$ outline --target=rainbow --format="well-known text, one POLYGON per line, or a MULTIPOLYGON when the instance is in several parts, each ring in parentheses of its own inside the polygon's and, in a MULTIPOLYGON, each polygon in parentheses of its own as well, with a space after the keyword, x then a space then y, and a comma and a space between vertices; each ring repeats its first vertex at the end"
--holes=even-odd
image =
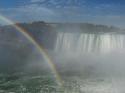
POLYGON ((59 74, 56 69, 56 68, 51 59, 43 47, 38 44, 32 36, 28 33, 27 32, 27 31, 18 25, 16 24, 14 24, 14 22, 4 16, 0 15, 0 20, 1 20, 7 23, 12 24, 12 25, 16 30, 17 28, 17 32, 18 30, 22 35, 26 37, 27 39, 28 40, 34 45, 36 49, 38 49, 41 55, 45 60, 49 66, 55 78, 58 85, 60 86, 64 85, 62 84, 62 80, 59 74))

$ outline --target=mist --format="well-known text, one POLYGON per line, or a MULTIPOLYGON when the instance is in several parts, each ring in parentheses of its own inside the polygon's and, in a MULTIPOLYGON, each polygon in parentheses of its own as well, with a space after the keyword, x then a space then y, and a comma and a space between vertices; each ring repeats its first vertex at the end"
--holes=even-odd
MULTIPOLYGON (((125 91, 123 87, 125 82, 124 77, 125 79, 125 62, 124 64, 125 59, 124 54, 125 56, 125 34, 120 30, 116 28, 99 25, 95 25, 86 23, 82 24, 77 24, 73 23, 73 24, 68 23, 58 24, 47 24, 47 28, 45 23, 38 22, 30 24, 24 24, 25 28, 32 36, 39 46, 43 47, 49 57, 55 68, 61 79, 63 83, 63 91, 69 91, 66 93, 73 93, 75 90, 75 93, 84 93, 82 92, 88 93, 92 92, 96 93, 100 93, 100 91, 103 93, 107 92, 112 93, 116 92, 117 93, 125 93, 121 91, 125 91), (25 27, 30 27, 29 29, 25 27), (69 88, 72 87, 72 90, 69 88), (42 29, 42 25, 44 25, 42 29)), ((41 83, 45 88, 46 85, 51 87, 54 86, 58 86, 53 89, 58 90, 59 86, 57 84, 56 79, 54 76, 53 71, 50 67, 48 62, 46 62, 45 58, 35 46, 28 40, 24 36, 19 33, 15 33, 16 31, 8 27, 1 34, 1 45, 0 49, 1 53, 0 60, 0 67, 1 77, 7 78, 10 77, 15 78, 20 81, 14 81, 19 83, 18 87, 20 90, 20 85, 26 88, 31 87, 29 86, 35 87, 41 89, 41 83), (25 85, 31 83, 31 80, 33 80, 37 86, 33 84, 27 86, 25 85), (8 33, 9 30, 12 33, 8 33), (7 72, 9 75, 6 76, 7 72)), ((34 91, 33 89, 28 91, 34 91)))
POLYGON ((54 63, 56 66, 59 73, 63 80, 67 82, 71 80, 75 80, 81 84, 81 91, 83 91, 86 93, 90 92, 95 93, 99 93, 99 91, 104 92, 115 93, 113 92, 120 93, 124 93, 124 87, 123 87, 125 82, 124 77, 125 79, 125 71, 124 73, 125 67, 125 56, 124 58, 125 52, 125 42, 124 44, 125 39, 125 35, 123 34, 111 33, 113 32, 105 33, 81 33, 82 31, 83 30, 76 26, 77 27, 71 27, 60 29, 58 32, 54 50, 49 53, 52 58, 54 63), (82 81, 79 80, 84 80, 82 84, 82 81))
POLYGON ((53 52, 51 50, 50 55, 51 57, 52 55, 53 61, 57 66, 57 69, 59 69, 60 73, 66 74, 79 75, 87 77, 113 77, 111 78, 120 77, 124 77, 125 75, 124 71, 125 65, 124 60, 125 62, 124 53, 125 55, 124 49, 125 51, 125 45, 124 40, 125 42, 125 38, 124 34, 119 34, 110 32, 108 33, 97 33, 99 32, 93 33, 81 33, 83 32, 81 28, 80 27, 76 25, 77 26, 69 26, 58 29, 57 38, 53 52))

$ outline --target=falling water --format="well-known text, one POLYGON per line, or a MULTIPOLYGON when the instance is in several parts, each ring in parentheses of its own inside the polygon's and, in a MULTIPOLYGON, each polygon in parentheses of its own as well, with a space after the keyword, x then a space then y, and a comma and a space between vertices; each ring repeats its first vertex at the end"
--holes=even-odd
POLYGON ((59 32, 57 36, 56 46, 55 47, 55 51, 62 51, 66 53, 67 52, 83 53, 86 52, 84 53, 89 52, 109 52, 116 49, 121 49, 125 47, 124 40, 125 42, 125 37, 124 35, 110 34, 95 34, 79 33, 67 33, 59 32))
MULTIPOLYGON (((125 75, 124 71, 125 65, 124 61, 125 59, 124 55, 125 53, 125 45, 124 40, 125 42, 125 36, 124 34, 108 33, 78 33, 62 32, 58 32, 55 46, 55 50, 58 55, 56 55, 56 58, 57 64, 60 64, 60 69, 66 73, 69 71, 74 74, 71 77, 66 75, 66 78, 69 78, 69 80, 73 80, 77 82, 77 84, 81 87, 77 88, 77 85, 71 89, 79 89, 79 91, 71 92, 69 93, 124 93, 125 91, 125 89, 121 86, 124 86, 125 82, 125 78, 124 80, 125 75), (60 56, 61 52, 62 54, 60 58, 60 56), (80 73, 80 77, 79 75, 78 73, 80 73), (75 55, 79 54, 78 55, 78 56, 75 55), (62 69, 61 67, 62 65, 62 69)), ((67 79, 66 84, 67 86, 69 82, 69 81, 67 79)), ((69 84, 69 86, 72 86, 74 84, 69 84)), ((65 92, 68 93, 70 92, 65 92)))

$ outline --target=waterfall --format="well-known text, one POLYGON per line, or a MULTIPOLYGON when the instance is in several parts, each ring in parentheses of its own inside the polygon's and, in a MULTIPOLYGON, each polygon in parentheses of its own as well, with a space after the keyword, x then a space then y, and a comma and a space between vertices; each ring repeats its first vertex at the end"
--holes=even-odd
POLYGON ((109 52, 116 49, 121 49, 125 47, 124 44, 125 37, 124 35, 110 34, 95 34, 79 33, 73 33, 59 32, 57 36, 56 44, 55 47, 55 51, 60 52, 70 52, 79 53, 94 52, 109 52))

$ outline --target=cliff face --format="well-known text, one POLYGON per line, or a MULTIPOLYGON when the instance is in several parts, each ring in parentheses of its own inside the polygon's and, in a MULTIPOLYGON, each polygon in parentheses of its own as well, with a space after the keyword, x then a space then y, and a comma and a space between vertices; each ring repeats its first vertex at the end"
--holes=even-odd
POLYGON ((56 31, 54 31, 54 28, 50 25, 47 24, 43 22, 33 22, 35 23, 27 24, 19 24, 19 26, 24 28, 27 32, 28 33, 37 41, 37 43, 45 48, 49 49, 53 49, 54 47, 54 43, 56 39, 56 31))
MULTIPOLYGON (((56 30, 55 32, 52 26, 47 24, 43 22, 35 22, 33 23, 19 23, 15 25, 19 25, 17 26, 21 27, 26 30, 28 34, 29 33, 31 36, 32 37, 35 39, 38 44, 48 49, 52 49, 54 47, 53 45, 55 41, 56 37, 56 30)), ((5 26, 0 28, 1 34, 2 36, 3 34, 2 39, 6 39, 3 37, 6 37, 10 40, 14 39, 14 37, 18 37, 18 39, 21 35, 13 26, 9 25, 10 26, 5 26)))

